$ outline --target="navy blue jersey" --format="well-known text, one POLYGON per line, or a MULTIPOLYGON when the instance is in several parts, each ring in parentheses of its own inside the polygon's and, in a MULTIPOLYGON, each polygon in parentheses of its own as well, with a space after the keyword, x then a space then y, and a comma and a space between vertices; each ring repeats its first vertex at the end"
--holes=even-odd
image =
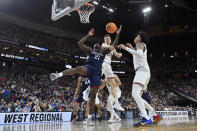
POLYGON ((85 77, 81 77, 81 92, 85 91, 89 86, 90 85, 90 81, 89 78, 85 77))
POLYGON ((89 54, 89 55, 86 60, 86 65, 89 65, 94 67, 98 69, 98 72, 100 70, 101 72, 102 67, 103 59, 104 61, 104 56, 100 53, 93 51, 89 54))

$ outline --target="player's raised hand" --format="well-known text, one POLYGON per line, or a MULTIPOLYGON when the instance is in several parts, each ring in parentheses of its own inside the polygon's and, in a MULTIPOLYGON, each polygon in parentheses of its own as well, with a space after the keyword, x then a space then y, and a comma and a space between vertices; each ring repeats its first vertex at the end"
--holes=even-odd
POLYGON ((116 47, 119 49, 125 49, 127 47, 125 45, 121 44, 116 47))
POLYGON ((120 33, 122 29, 122 25, 121 24, 118 30, 117 28, 116 34, 120 34, 120 33))
POLYGON ((94 28, 93 28, 89 31, 88 35, 90 36, 93 36, 94 34, 94 28))

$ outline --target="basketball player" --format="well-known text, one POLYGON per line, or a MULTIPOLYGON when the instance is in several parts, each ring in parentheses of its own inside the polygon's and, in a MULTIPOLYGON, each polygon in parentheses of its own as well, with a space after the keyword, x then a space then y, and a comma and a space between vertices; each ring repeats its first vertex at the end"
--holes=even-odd
POLYGON ((90 81, 90 88, 91 86, 90 95, 90 100, 88 101, 89 107, 88 123, 90 125, 94 125, 94 124, 91 119, 92 117, 92 115, 91 115, 94 109, 95 103, 96 94, 98 90, 97 88, 101 86, 101 79, 102 69, 101 71, 103 61, 105 56, 105 55, 114 50, 114 48, 115 47, 111 46, 108 48, 101 48, 100 44, 97 43, 95 44, 93 49, 85 44, 89 37, 94 35, 94 29, 91 29, 87 35, 81 39, 78 43, 78 45, 88 57, 87 58, 86 62, 86 66, 79 66, 75 68, 68 69, 62 72, 58 73, 52 73, 51 72, 50 77, 52 81, 59 78, 59 77, 72 75, 77 74, 83 75, 88 77, 90 81))
MULTIPOLYGON (((114 103, 115 101, 113 96, 111 87, 106 83, 107 84, 107 88, 108 88, 110 94, 109 95, 107 102, 107 109, 110 113, 111 116, 109 120, 108 121, 109 123, 113 123, 121 121, 120 117, 117 115, 114 109, 114 103)), ((114 74, 114 76, 116 84, 116 88, 117 98, 120 98, 121 94, 121 90, 120 90, 119 86, 121 86, 121 82, 118 76, 119 75, 114 74)))
POLYGON ((90 80, 86 77, 81 76, 79 77, 78 78, 77 89, 76 87, 75 92, 73 100, 74 104, 73 111, 73 123, 76 124, 74 123, 78 120, 77 111, 78 106, 84 101, 84 97, 83 99, 84 93, 82 92, 86 91, 86 90, 90 85, 90 80))
MULTIPOLYGON (((118 101, 116 90, 116 84, 114 76, 111 65, 111 60, 113 56, 113 55, 117 57, 118 58, 120 58, 122 55, 122 53, 117 53, 116 49, 115 51, 114 49, 113 51, 106 55, 104 61, 102 65, 102 73, 104 73, 105 77, 106 78, 108 83, 111 87, 111 91, 114 98, 115 103, 114 108, 116 108, 116 109, 121 111, 125 111, 124 108, 121 107, 118 101)), ((108 34, 104 36, 104 44, 103 42, 102 47, 108 47, 112 44, 110 34, 109 36, 108 34)), ((116 32, 116 37, 114 43, 113 42, 114 47, 117 45, 119 38, 122 27, 122 24, 119 29, 116 32)))
POLYGON ((154 118, 154 123, 158 123, 162 118, 159 114, 157 114, 154 110, 141 96, 143 90, 146 90, 148 82, 149 82, 151 74, 150 73, 150 69, 147 60, 147 50, 146 45, 149 41, 149 36, 144 32, 139 32, 137 36, 134 41, 135 45, 136 45, 136 49, 133 48, 131 44, 127 43, 127 48, 125 45, 121 44, 118 46, 118 48, 123 49, 132 54, 133 56, 133 62, 135 70, 136 73, 133 81, 132 94, 133 97, 136 102, 139 109, 142 114, 142 120, 138 123, 134 125, 137 126, 143 126, 152 125, 153 123, 151 119, 149 119, 147 114, 146 109, 147 109, 153 114, 154 118))
MULTIPOLYGON (((96 93, 95 105, 97 108, 98 121, 99 120, 101 120, 101 102, 98 96, 100 93, 99 91, 100 89, 101 88, 104 86, 103 81, 101 87, 99 87, 97 94, 96 93)), ((83 93, 83 99, 88 102, 89 100, 90 87, 88 87, 83 93)), ((87 105, 85 116, 85 118, 83 122, 84 126, 85 125, 87 124, 87 120, 89 112, 89 105, 87 105)))

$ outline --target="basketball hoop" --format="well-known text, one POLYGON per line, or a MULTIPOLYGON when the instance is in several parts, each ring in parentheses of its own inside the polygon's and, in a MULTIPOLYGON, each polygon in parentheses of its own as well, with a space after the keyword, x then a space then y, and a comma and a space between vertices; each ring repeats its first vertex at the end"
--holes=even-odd
POLYGON ((89 17, 95 10, 95 9, 94 5, 89 3, 85 3, 85 4, 81 6, 78 8, 77 9, 77 10, 79 14, 81 23, 87 24, 85 23, 90 23, 89 18, 89 17))

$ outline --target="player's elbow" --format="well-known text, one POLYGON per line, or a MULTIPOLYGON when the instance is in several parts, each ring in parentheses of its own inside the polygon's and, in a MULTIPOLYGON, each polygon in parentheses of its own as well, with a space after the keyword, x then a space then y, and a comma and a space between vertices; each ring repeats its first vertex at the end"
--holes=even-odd
POLYGON ((119 54, 117 57, 117 58, 121 58, 123 56, 119 54))
POLYGON ((118 81, 117 86, 121 86, 122 84, 123 83, 119 82, 118 81))

